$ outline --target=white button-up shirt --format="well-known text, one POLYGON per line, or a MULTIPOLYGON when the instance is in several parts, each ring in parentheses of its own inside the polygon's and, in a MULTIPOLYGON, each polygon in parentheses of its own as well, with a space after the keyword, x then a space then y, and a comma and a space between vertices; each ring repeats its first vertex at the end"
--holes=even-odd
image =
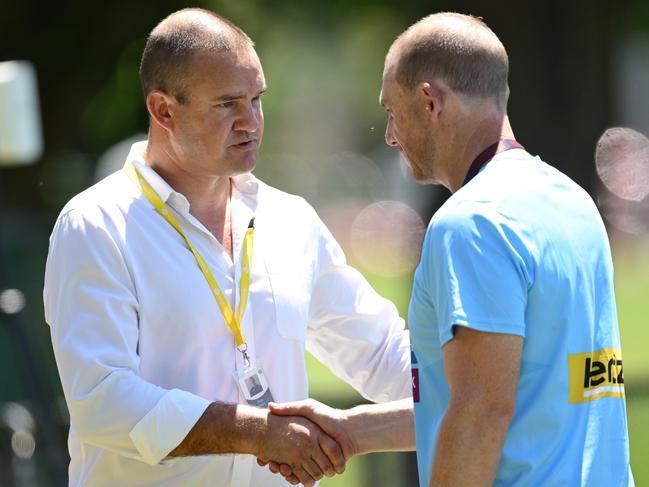
MULTIPOLYGON (((241 365, 241 356, 201 271, 180 235, 163 219, 124 172, 120 170, 72 199, 60 213, 51 237, 45 277, 44 304, 62 384, 71 417, 69 444, 71 459, 69 473, 71 486, 286 486, 284 479, 257 466, 252 456, 239 454, 171 458, 167 456, 184 438, 212 401, 244 403, 233 374, 241 365)), ((271 188, 249 174, 232 178, 232 231, 234 260, 200 222, 190 214, 189 203, 141 159, 145 143, 134 144, 128 158, 173 212, 191 242, 200 251, 234 310, 238 302, 242 243, 250 218, 255 215, 255 235, 248 306, 241 325, 250 357, 262 368, 277 403, 308 398, 305 348, 368 399, 379 402, 410 396, 409 338, 393 304, 377 295, 360 273, 346 265, 344 253, 312 208, 302 199, 271 188)))

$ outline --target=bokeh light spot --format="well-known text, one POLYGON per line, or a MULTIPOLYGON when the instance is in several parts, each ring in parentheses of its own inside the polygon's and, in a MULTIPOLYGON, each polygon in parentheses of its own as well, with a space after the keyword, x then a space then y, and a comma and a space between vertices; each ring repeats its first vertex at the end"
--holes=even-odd
POLYGON ((377 275, 388 277, 397 277, 411 272, 416 266, 419 260, 422 241, 425 228, 422 219, 416 211, 404 203, 395 201, 380 201, 369 205, 359 212, 351 225, 350 241, 352 252, 356 261, 367 271, 377 275))
POLYGON ((15 314, 19 312, 24 308, 25 304, 25 297, 21 290, 15 289, 8 289, 1 292, 0 295, 0 310, 6 314, 15 314))
POLYGON ((597 172, 604 186, 616 196, 623 199, 633 201, 640 201, 649 194, 649 139, 642 134, 630 128, 614 127, 606 130, 599 139, 596 149, 595 158, 597 172))

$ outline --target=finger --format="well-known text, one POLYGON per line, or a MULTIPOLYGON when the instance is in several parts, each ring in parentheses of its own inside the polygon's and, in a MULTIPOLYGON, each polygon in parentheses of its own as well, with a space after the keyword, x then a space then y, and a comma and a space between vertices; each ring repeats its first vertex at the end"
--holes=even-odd
POLYGON ((257 463, 260 467, 264 467, 265 466, 269 463, 267 462, 266 462, 258 458, 257 459, 257 463))
POLYGON ((281 464, 280 466, 279 464, 279 473, 284 477, 286 481, 294 485, 300 483, 300 481, 297 476, 293 473, 293 471, 289 465, 285 464, 281 464))
POLYGON ((294 485, 296 485, 300 483, 299 479, 294 475, 293 474, 290 476, 285 478, 286 481, 294 485))
POLYGON ((313 477, 303 468, 296 468, 292 470, 297 478, 299 483, 302 483, 306 487, 313 487, 315 481, 313 477))
MULTIPOLYGON (((316 448, 312 453, 312 459, 317 465, 321 472, 328 477, 333 476, 337 471, 327 455, 321 448, 316 448)), ((341 453, 340 457, 343 461, 343 471, 344 469, 344 458, 341 453)), ((332 440, 331 440, 334 444, 336 443, 332 440)), ((324 436, 323 434, 318 436, 324 436)))
POLYGON ((343 451, 339 444, 329 436, 325 434, 320 434, 318 437, 318 442, 321 450, 328 460, 332 468, 336 473, 341 474, 345 471, 346 461, 343 451))
POLYGON ((280 465, 278 463, 274 462, 269 462, 269 464, 268 465, 271 472, 277 474, 277 473, 281 473, 280 465))
POLYGON ((318 464, 313 458, 311 458, 304 462, 303 467, 306 471, 313 479, 317 481, 321 479, 324 475, 323 471, 318 464))
POLYGON ((292 415, 296 415, 303 416, 307 414, 312 408, 304 401, 295 401, 297 402, 292 402, 280 404, 270 402, 268 406, 270 411, 274 414, 283 416, 292 415))
POLYGON ((284 480, 290 484, 295 485, 302 484, 301 480, 296 476, 292 474, 292 475, 288 477, 284 477, 284 480))

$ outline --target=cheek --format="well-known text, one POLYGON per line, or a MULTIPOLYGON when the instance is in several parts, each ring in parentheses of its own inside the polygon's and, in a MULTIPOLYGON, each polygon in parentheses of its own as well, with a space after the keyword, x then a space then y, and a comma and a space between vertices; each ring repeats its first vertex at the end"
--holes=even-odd
POLYGON ((258 126, 257 132, 261 135, 263 133, 264 127, 264 115, 263 110, 261 105, 260 104, 256 112, 256 115, 258 126))
POLYGON ((397 122, 395 121, 393 129, 395 135, 399 141, 401 145, 406 147, 410 151, 415 150, 418 144, 418 140, 416 132, 416 128, 410 125, 407 120, 401 120, 397 122))
POLYGON ((204 117, 201 121, 197 123, 195 129, 198 136, 202 139, 204 144, 211 145, 219 145, 225 143, 232 131, 233 123, 231 117, 223 116, 217 116, 213 115, 204 117))

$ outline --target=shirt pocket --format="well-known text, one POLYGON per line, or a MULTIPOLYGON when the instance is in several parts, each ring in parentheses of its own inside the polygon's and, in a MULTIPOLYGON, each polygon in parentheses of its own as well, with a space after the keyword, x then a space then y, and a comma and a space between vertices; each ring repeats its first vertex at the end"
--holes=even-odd
POLYGON ((283 338, 305 342, 310 301, 310 273, 307 269, 299 268, 283 259, 270 259, 265 261, 271 286, 275 310, 276 324, 279 335, 283 338))

